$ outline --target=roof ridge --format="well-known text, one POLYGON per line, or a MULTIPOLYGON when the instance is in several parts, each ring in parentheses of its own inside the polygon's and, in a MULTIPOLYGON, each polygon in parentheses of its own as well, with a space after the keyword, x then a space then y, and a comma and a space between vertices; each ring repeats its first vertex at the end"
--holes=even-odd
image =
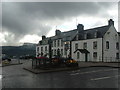
POLYGON ((103 25, 105 26, 101 26, 97 27, 84 30, 85 31, 91 30, 99 28, 107 27, 111 27, 108 25, 103 25))

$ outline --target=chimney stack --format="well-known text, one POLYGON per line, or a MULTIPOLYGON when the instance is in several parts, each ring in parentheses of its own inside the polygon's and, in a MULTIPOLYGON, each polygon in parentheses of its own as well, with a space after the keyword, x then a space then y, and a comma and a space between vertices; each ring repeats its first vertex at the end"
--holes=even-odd
POLYGON ((77 27, 78 32, 85 30, 84 29, 84 28, 83 24, 78 24, 77 27))
POLYGON ((55 33, 55 35, 60 35, 61 33, 61 31, 60 30, 56 30, 55 33))
POLYGON ((111 18, 108 22, 108 24, 109 26, 114 25, 114 22, 111 18))
POLYGON ((44 34, 42 37, 42 39, 43 41, 46 37, 44 34))

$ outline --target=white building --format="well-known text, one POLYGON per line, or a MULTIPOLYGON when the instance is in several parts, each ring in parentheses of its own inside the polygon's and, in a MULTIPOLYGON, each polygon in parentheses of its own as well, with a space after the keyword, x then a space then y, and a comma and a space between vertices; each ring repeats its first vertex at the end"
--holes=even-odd
POLYGON ((115 27, 114 26, 114 22, 111 18, 108 22, 108 25, 94 28, 90 29, 84 30, 84 26, 82 24, 78 24, 77 29, 72 30, 65 32, 61 32, 60 30, 56 30, 55 34, 56 35, 52 37, 48 37, 42 36, 42 40, 40 41, 39 42, 36 48, 36 56, 46 55, 48 57, 53 57, 53 56, 58 54, 63 57, 68 57, 68 55, 69 55, 74 59, 78 61, 92 61, 96 62, 103 61, 117 61, 119 58, 120 52, 119 47, 120 49, 120 33, 116 31, 115 27))
POLYGON ((119 42, 120 44, 120 39, 119 35, 114 26, 114 22, 111 18, 108 22, 108 25, 94 28, 85 30, 83 29, 79 32, 73 40, 72 43, 72 58, 78 61, 92 61, 97 62, 102 61, 106 62, 107 60, 107 62, 116 61, 119 59, 120 52, 119 47, 120 47, 119 42))
POLYGON ((59 53, 61 57, 68 57, 68 55, 72 54, 70 53, 71 51, 71 42, 77 33, 77 29, 75 30, 73 30, 65 32, 61 32, 60 30, 56 30, 55 35, 56 36, 48 37, 42 36, 42 40, 40 41, 39 42, 36 48, 36 56, 41 56, 43 53, 43 55, 47 55, 47 57, 50 57, 50 53, 52 54, 51 58, 52 57, 58 54, 59 53))

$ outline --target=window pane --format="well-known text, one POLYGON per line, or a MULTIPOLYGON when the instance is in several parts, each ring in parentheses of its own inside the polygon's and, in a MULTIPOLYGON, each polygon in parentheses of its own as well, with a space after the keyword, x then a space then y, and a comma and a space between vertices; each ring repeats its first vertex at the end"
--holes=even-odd
POLYGON ((94 58, 97 58, 97 52, 94 52, 93 55, 94 58))
POLYGON ((77 52, 77 59, 79 59, 80 55, 79 56, 79 52, 77 52))
POLYGON ((87 42, 83 43, 83 49, 87 49, 87 43, 85 43, 87 42))
POLYGON ((116 49, 120 50, 119 49, 119 43, 117 41, 116 45, 116 49))
POLYGON ((116 53, 116 59, 119 59, 119 53, 116 53))
POLYGON ((43 52, 43 47, 41 47, 41 52, 43 52))
POLYGON ((109 41, 106 41, 106 49, 109 49, 109 41))
POLYGON ((79 49, 78 48, 78 43, 76 43, 75 46, 75 50, 79 49))
POLYGON ((96 41, 94 42, 93 43, 93 49, 97 49, 97 41, 96 41))

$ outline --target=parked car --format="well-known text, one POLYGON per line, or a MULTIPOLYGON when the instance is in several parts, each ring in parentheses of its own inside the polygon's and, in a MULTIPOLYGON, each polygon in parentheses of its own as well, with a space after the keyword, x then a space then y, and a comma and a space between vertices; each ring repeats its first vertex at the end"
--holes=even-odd
POLYGON ((72 59, 68 59, 67 61, 66 59, 66 63, 65 61, 66 66, 71 67, 78 67, 78 62, 76 60, 72 59))

